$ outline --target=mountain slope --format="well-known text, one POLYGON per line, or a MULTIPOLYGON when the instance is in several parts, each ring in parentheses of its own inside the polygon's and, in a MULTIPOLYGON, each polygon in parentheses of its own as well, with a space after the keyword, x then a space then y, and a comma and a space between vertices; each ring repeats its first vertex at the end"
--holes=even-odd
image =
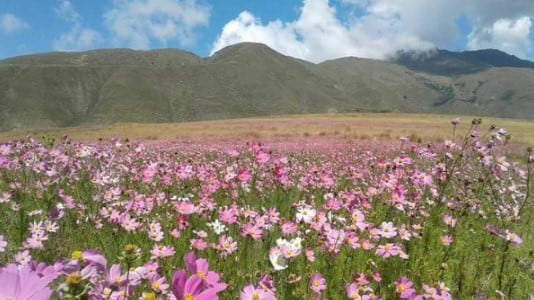
POLYGON ((100 50, 77 53, 51 53, 19 57, 0 61, 0 130, 7 130, 17 128, 71 126, 86 124, 103 124, 115 122, 168 122, 296 113, 316 113, 334 111, 389 111, 475 114, 517 118, 534 118, 534 70, 527 67, 518 68, 485 66, 478 71, 446 76, 440 73, 418 72, 396 63, 356 58, 343 58, 315 64, 282 55, 262 44, 242 43, 221 50, 208 58, 202 58, 190 53, 171 49, 147 51, 135 51, 126 49, 100 50))
POLYGON ((414 71, 446 76, 450 76, 474 73, 484 71, 494 67, 510 67, 534 69, 534 62, 523 60, 498 50, 490 49, 472 51, 454 52, 439 49, 427 52, 405 51, 400 51, 389 61, 404 66, 414 71))

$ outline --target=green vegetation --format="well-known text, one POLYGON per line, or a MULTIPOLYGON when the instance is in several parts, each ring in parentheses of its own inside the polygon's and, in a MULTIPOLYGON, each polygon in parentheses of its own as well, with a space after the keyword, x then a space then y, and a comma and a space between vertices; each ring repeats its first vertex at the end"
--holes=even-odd
MULTIPOLYGON (((409 140, 355 144, 326 140, 307 147, 295 139, 275 147, 254 143, 243 146, 200 141, 195 145, 172 147, 168 144, 141 145, 117 139, 84 144, 44 137, 45 145, 31 139, 0 143, 0 221, 0 268, 13 261, 22 264, 29 258, 55 267, 46 273, 59 272, 51 286, 57 293, 76 290, 82 299, 89 293, 103 293, 103 287, 108 287, 108 294, 125 291, 134 300, 149 292, 166 299, 172 289, 162 289, 177 269, 184 268, 184 256, 193 250, 198 258, 207 259, 210 270, 220 274, 220 281, 228 284, 219 294, 220 299, 236 299, 247 284, 259 285, 262 277, 272 280, 275 290, 269 285, 265 288, 281 299, 312 299, 316 293, 327 299, 347 299, 346 288, 356 285, 354 293, 379 296, 385 299, 410 299, 423 294, 429 299, 452 299, 493 298, 524 299, 534 294, 534 236, 532 230, 534 153, 525 147, 518 162, 502 156, 509 135, 505 129, 480 124, 480 119, 474 119, 470 125, 454 120, 451 140, 429 147, 409 140), (320 289, 309 280, 318 273, 327 283, 320 289)), ((205 276, 209 271, 198 269, 187 276, 205 276)), ((412 138, 417 141, 420 132, 415 132, 412 138)))
POLYGON ((189 53, 176 50, 135 51, 123 49, 113 50, 100 50, 78 53, 53 53, 19 57, 0 61, 0 130, 98 125, 121 122, 160 123, 207 120, 275 115, 358 111, 466 114, 514 118, 532 118, 534 109, 534 70, 527 68, 485 68, 474 73, 446 74, 418 73, 398 64, 360 58, 343 58, 315 64, 282 55, 263 45, 244 43, 226 48, 208 58, 201 58, 189 53), (473 95, 475 89, 477 102, 463 101, 473 95), (509 91, 502 98, 503 90, 509 91), (486 82, 483 86, 479 86, 480 81, 486 82))

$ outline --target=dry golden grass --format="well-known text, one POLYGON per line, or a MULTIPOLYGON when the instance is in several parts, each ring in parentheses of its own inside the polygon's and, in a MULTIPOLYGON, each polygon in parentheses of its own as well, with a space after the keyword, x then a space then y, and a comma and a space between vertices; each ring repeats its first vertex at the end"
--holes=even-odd
MULTIPOLYGON (((452 138, 452 127, 450 123, 453 117, 448 115, 412 114, 388 113, 383 114, 371 113, 353 113, 347 114, 294 115, 270 117, 179 123, 146 124, 134 123, 84 127, 15 131, 0 133, 0 140, 16 139, 30 135, 37 137, 45 135, 58 138, 66 134, 73 139, 85 141, 116 136, 123 138, 146 140, 161 140, 211 137, 222 138, 247 138, 267 140, 271 139, 322 136, 328 136, 352 139, 396 139, 401 136, 407 136, 414 140, 420 139, 424 142, 432 142, 452 138)), ((486 129, 492 124, 506 128, 512 135, 512 143, 524 145, 534 145, 534 121, 492 118, 483 118, 482 129, 486 129)), ((457 130, 457 134, 463 133, 470 125, 472 117, 462 116, 460 125, 457 130)))

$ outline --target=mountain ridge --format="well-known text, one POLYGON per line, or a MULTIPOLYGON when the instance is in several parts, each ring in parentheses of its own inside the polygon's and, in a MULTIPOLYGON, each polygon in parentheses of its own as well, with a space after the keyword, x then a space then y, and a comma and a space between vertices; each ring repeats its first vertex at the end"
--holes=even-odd
MULTIPOLYGON (((475 55, 470 52, 456 59, 480 69, 475 72, 458 73, 457 69, 449 74, 437 68, 437 62, 451 56, 446 52, 439 53, 427 63, 429 70, 418 69, 407 63, 349 57, 330 60, 316 64, 284 55, 262 44, 252 43, 241 43, 220 50, 209 57, 200 57, 190 52, 173 49, 142 51, 126 49, 101 49, 83 52, 51 53, 22 56, 0 60, 0 131, 18 128, 74 126, 84 124, 102 124, 118 122, 175 122, 284 114, 359 111, 384 111, 475 114, 511 118, 533 118, 534 106, 534 70, 529 67, 496 67, 480 61, 481 54, 475 55)), ((490 54, 508 59, 508 55, 496 50, 490 54)))

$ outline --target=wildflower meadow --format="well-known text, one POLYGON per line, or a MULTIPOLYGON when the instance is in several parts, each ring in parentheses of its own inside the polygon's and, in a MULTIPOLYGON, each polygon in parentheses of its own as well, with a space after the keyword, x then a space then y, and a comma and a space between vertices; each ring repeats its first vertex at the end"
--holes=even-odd
POLYGON ((530 299, 534 294, 534 253, 532 181, 534 165, 534 152, 529 148, 514 156, 506 155, 510 135, 506 129, 484 124, 477 118, 465 124, 457 119, 451 122, 450 138, 429 144, 404 138, 388 141, 301 138, 263 143, 256 141, 197 140, 193 142, 151 141, 146 143, 117 138, 81 143, 66 136, 59 140, 31 138, 0 142, 0 299, 34 300, 49 299, 171 299, 186 300, 227 299, 258 300, 281 299, 530 299))

